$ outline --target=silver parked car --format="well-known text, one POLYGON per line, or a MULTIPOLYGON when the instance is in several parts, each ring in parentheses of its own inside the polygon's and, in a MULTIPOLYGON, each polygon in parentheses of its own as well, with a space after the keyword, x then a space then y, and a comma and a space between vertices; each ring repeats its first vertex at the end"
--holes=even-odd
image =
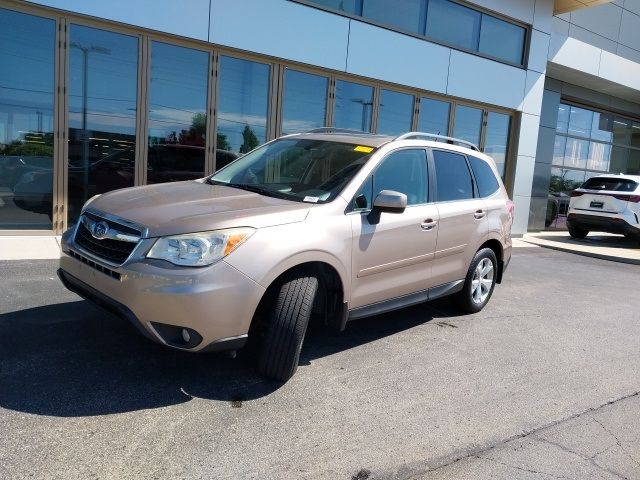
POLYGON ((267 376, 286 381, 295 372, 308 323, 312 315, 341 331, 346 322, 453 294, 461 311, 478 312, 486 305, 510 260, 513 208, 492 159, 464 141, 414 132, 392 137, 325 129, 308 133, 291 135, 266 143, 205 179, 123 189, 92 198, 85 204, 79 223, 63 235, 59 277, 68 288, 131 321, 151 340, 185 351, 240 349, 250 337, 259 343, 258 370, 267 376))

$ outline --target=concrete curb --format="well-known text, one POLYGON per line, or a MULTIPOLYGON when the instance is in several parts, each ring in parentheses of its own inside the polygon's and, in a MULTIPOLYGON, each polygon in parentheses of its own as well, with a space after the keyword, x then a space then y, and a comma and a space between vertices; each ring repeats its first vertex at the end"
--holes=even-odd
POLYGON ((600 247, 588 245, 578 245, 564 241, 555 241, 538 238, 536 234, 525 234, 521 240, 528 243, 542 247, 551 249, 609 261, 631 264, 640 265, 640 252, 629 251, 625 251, 621 248, 616 248, 600 247), (613 252, 605 252, 601 250, 616 250, 613 252))

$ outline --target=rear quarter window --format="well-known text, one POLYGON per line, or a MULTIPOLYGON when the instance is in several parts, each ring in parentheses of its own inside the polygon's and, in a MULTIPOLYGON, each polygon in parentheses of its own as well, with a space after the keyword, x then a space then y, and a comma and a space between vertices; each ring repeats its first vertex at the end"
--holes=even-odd
POLYGON ((492 169, 487 162, 479 158, 471 156, 467 156, 471 165, 478 189, 480 197, 487 197, 496 192, 499 188, 499 184, 492 169))

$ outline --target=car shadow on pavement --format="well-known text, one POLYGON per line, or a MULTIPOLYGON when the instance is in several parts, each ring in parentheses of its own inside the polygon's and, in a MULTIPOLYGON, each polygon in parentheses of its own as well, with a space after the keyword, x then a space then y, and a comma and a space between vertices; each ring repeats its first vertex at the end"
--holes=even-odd
MULTIPOLYGON (((234 359, 222 354, 192 354, 173 350, 153 343, 141 336, 132 325, 103 312, 87 301, 76 301, 32 308, 0 315, 0 407, 40 415, 71 417, 109 414, 174 405, 190 401, 193 397, 232 402, 256 399, 270 394, 281 387, 282 383, 264 379, 255 372, 251 355, 242 353, 234 359)), ((342 334, 333 333, 323 328, 312 328, 306 338, 300 361, 301 365, 308 364, 315 359, 353 348, 417 326, 435 318, 456 316, 445 303, 419 305, 398 311, 350 323, 342 334)))

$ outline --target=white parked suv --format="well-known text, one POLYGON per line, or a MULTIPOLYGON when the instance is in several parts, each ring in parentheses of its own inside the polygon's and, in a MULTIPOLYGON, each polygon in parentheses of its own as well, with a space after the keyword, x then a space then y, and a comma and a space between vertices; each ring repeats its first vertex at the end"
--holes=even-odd
POLYGON ((598 231, 625 235, 625 237, 640 239, 640 176, 606 174, 590 178, 579 188, 571 192, 571 197, 567 221, 569 233, 573 238, 584 238, 591 231, 598 231))

